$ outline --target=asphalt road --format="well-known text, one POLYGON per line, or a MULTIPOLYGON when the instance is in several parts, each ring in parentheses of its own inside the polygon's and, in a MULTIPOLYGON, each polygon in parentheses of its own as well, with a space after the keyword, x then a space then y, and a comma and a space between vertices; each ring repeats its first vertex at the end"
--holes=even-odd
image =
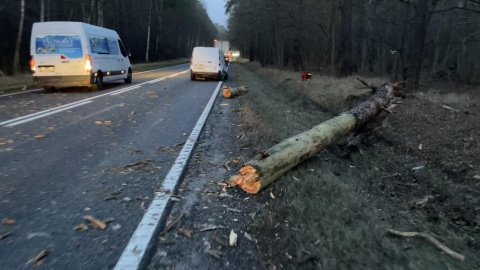
POLYGON ((28 269, 26 262, 44 249, 49 253, 35 269, 109 269, 113 268, 153 197, 197 120, 218 84, 214 81, 189 81, 188 64, 172 67, 134 75, 134 83, 130 85, 120 84, 106 84, 106 89, 99 92, 89 92, 81 88, 64 89, 58 92, 46 94, 41 91, 12 95, 0 96, 0 221, 0 236, 10 232, 9 236, 0 241, 0 269, 28 269), (105 230, 95 229, 90 226, 86 231, 73 229, 80 223, 89 224, 84 218, 88 214, 100 220, 110 220, 105 230), (15 220, 14 224, 7 225, 6 219, 15 220))

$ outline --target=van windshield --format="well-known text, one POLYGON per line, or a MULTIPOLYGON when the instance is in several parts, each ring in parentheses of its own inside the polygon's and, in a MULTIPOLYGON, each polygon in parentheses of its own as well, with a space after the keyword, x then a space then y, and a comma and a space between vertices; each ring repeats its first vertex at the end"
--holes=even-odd
POLYGON ((60 54, 65 56, 69 58, 83 58, 83 53, 82 48, 81 39, 79 35, 37 35, 36 37, 35 48, 36 54, 60 54))

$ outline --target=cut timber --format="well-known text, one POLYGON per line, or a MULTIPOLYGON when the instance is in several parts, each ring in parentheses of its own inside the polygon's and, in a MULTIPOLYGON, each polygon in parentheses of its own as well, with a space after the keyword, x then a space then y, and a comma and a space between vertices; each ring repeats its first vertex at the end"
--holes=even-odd
POLYGON ((323 150, 330 145, 349 135, 353 134, 359 128, 373 119, 393 102, 394 96, 398 95, 398 88, 385 83, 382 87, 378 88, 374 95, 368 100, 361 103, 353 109, 342 114, 316 126, 311 129, 287 139, 256 156, 245 164, 240 170, 238 174, 232 177, 232 186, 238 186, 248 193, 257 193, 275 180, 289 170, 323 150))
POLYGON ((223 89, 223 94, 224 98, 232 98, 248 93, 248 87, 244 86, 239 87, 235 88, 229 88, 228 86, 224 86, 223 89))

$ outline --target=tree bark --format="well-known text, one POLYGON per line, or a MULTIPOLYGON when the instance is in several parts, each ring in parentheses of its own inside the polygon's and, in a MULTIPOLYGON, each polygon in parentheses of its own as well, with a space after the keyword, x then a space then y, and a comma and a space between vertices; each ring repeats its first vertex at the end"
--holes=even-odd
POLYGON ((289 170, 323 150, 327 147, 350 134, 353 134, 356 130, 372 120, 387 107, 391 104, 394 96, 398 94, 396 87, 385 83, 369 100, 363 102, 354 108, 313 128, 283 141, 258 155, 248 162, 240 169, 238 174, 232 177, 232 186, 238 186, 248 193, 257 193, 289 170))
POLYGON ((248 93, 248 88, 245 86, 234 88, 230 88, 226 86, 224 86, 223 89, 223 97, 226 98, 232 98, 248 93))
POLYGON ((13 66, 13 71, 16 75, 17 74, 21 72, 20 57, 20 49, 22 38, 24 21, 25 13, 25 0, 21 0, 20 5, 20 18, 15 49, 14 55, 13 66))
POLYGON ((425 44, 425 38, 427 33, 428 21, 428 1, 424 0, 417 0, 413 3, 415 8, 414 17, 414 25, 413 34, 409 40, 409 50, 407 78, 407 90, 415 90, 419 88, 421 68, 422 68, 423 59, 425 44))

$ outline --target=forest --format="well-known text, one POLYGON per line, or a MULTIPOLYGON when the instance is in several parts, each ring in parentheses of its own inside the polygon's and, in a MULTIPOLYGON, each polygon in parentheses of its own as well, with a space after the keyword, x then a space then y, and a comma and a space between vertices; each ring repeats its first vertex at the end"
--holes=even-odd
MULTIPOLYGON (((252 61, 258 61, 264 66, 319 72, 344 76, 357 72, 375 75, 389 75, 394 80, 403 80, 411 90, 419 87, 420 79, 447 81, 474 85, 480 83, 480 64, 477 60, 480 47, 480 0, 250 0, 227 0, 225 8, 230 17, 228 25, 228 35, 233 48, 237 48, 252 61)), ((130 51, 134 62, 146 62, 188 57, 194 46, 211 46, 213 38, 218 38, 220 27, 212 23, 205 10, 202 0, 147 0, 137 1, 115 0, 111 1, 99 0, 66 1, 54 0, 3 1, 0 5, 0 50, 0 73, 9 74, 28 71, 30 34, 32 23, 42 21, 80 21, 117 30, 130 51)))
POLYGON ((393 79, 406 81, 408 88, 415 89, 419 87, 420 75, 424 79, 446 80, 464 84, 479 84, 480 61, 478 61, 480 45, 480 0, 474 0, 263 0, 228 0, 226 7, 230 17, 228 28, 231 40, 251 60, 259 61, 263 66, 286 67, 302 70, 320 71, 343 76, 358 72, 380 75, 390 74, 393 79))
POLYGON ((0 47, 0 73, 6 75, 28 71, 28 63, 30 56, 30 36, 33 23, 45 21, 79 21, 116 30, 122 38, 125 45, 131 52, 133 62, 147 62, 189 57, 193 47, 198 45, 211 46, 217 35, 217 28, 208 16, 202 3, 198 0, 146 0, 138 1, 116 0, 22 0, 18 1, 0 1, 0 47))

